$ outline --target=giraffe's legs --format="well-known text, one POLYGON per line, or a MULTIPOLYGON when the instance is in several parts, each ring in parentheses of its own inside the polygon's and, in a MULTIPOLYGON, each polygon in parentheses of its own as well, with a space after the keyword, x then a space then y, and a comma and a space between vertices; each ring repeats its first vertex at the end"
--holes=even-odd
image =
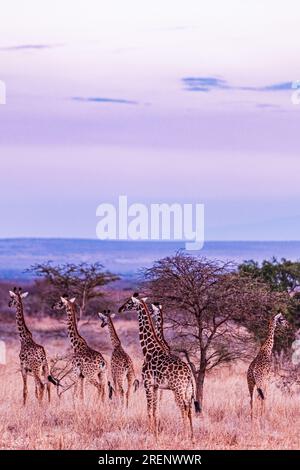
POLYGON ((259 397, 259 413, 260 425, 262 425, 263 420, 265 416, 266 407, 265 409, 266 396, 264 399, 263 399, 259 397))
POLYGON ((79 390, 79 396, 80 400, 84 401, 84 377, 82 374, 78 375, 76 374, 74 389, 73 397, 74 401, 78 395, 78 388, 79 390))
POLYGON ((51 400, 51 387, 49 383, 47 383, 47 391, 48 401, 50 404, 51 400))
POLYGON ((193 430, 192 413, 192 404, 191 401, 188 405, 188 409, 187 414, 189 423, 190 431, 190 437, 193 443, 194 443, 194 434, 193 430))
POLYGON ((81 376, 79 378, 79 383, 80 391, 79 389, 80 398, 83 402, 84 400, 84 378, 85 377, 81 376))
POLYGON ((251 421, 253 421, 253 397, 254 385, 252 383, 248 382, 248 385, 250 397, 250 401, 251 415, 251 421))
POLYGON ((112 376, 113 388, 116 399, 118 399, 119 395, 118 385, 116 376, 114 375, 116 374, 112 374, 112 376))
POLYGON ((50 384, 48 380, 49 371, 48 366, 48 364, 44 364, 42 368, 42 372, 44 379, 44 380, 46 384, 48 400, 49 404, 51 401, 51 388, 50 384))
MULTIPOLYGON (((158 394, 158 405, 156 406, 160 407, 162 403, 163 398, 163 394, 164 390, 163 389, 159 389, 158 394)), ((159 418, 158 427, 158 428, 160 432, 162 428, 161 427, 161 423, 159 418)))
POLYGON ((98 381, 96 378, 92 377, 88 377, 88 379, 89 383, 96 387, 98 391, 99 396, 102 401, 105 401, 106 397, 106 374, 104 373, 99 373, 98 376, 98 381))
POLYGON ((123 386, 123 381, 119 379, 116 379, 114 382, 115 389, 117 398, 118 398, 119 403, 123 408, 125 403, 124 396, 125 394, 123 386))
POLYGON ((153 386, 153 399, 152 397, 153 403, 153 421, 155 438, 157 439, 158 435, 158 386, 153 386))
POLYGON ((134 375, 132 370, 129 369, 128 373, 127 374, 127 383, 126 400, 126 408, 128 408, 129 404, 129 400, 131 395, 134 379, 134 375))
POLYGON ((147 408, 148 422, 149 432, 153 432, 153 388, 149 385, 146 383, 144 384, 145 388, 147 404, 147 408))
POLYGON ((115 373, 114 372, 112 376, 113 382, 113 388, 118 405, 124 406, 124 395, 123 382, 122 378, 115 373))
POLYGON ((254 379, 252 370, 250 365, 247 371, 247 382, 250 398, 250 404, 251 416, 251 420, 253 420, 253 392, 255 384, 255 380, 254 379))
POLYGON ((261 422, 264 414, 264 401, 266 400, 262 400, 260 397, 259 400, 259 418, 261 422))
POLYGON ((185 408, 187 419, 187 423, 190 433, 190 438, 193 444, 194 442, 193 419, 192 411, 193 405, 193 399, 194 395, 193 386, 193 382, 192 384, 191 391, 189 386, 187 387, 185 397, 185 408))
POLYGON ((102 384, 101 384, 94 378, 88 378, 89 383, 93 385, 98 391, 99 397, 102 397, 102 384))
MULTIPOLYGON (((175 401, 179 408, 181 413, 183 424, 185 437, 187 438, 188 436, 188 431, 187 433, 188 425, 188 420, 189 420, 191 427, 191 437, 193 440, 193 437, 192 418, 189 418, 189 409, 188 405, 185 400, 182 393, 180 391, 174 390, 175 401)), ((191 414, 191 409, 190 412, 191 414)))
POLYGON ((258 381, 257 381, 256 385, 257 389, 257 391, 260 390, 260 393, 258 393, 259 409, 259 418, 261 422, 265 414, 265 410, 266 392, 267 392, 266 388, 266 383, 263 379, 258 381))
POLYGON ((44 389, 45 387, 41 380, 39 375, 38 372, 34 371, 33 373, 34 377, 36 390, 37 392, 37 396, 39 403, 41 403, 43 399, 44 389))
POLYGON ((99 373, 98 376, 99 383, 101 387, 101 391, 100 396, 101 400, 104 402, 107 400, 108 396, 108 381, 107 372, 105 369, 104 371, 99 373))
POLYGON ((23 367, 21 370, 23 382, 23 405, 25 406, 27 398, 28 393, 27 382, 27 373, 25 369, 23 367))
POLYGON ((77 395, 78 385, 78 380, 75 380, 74 382, 73 395, 73 399, 74 401, 77 395))

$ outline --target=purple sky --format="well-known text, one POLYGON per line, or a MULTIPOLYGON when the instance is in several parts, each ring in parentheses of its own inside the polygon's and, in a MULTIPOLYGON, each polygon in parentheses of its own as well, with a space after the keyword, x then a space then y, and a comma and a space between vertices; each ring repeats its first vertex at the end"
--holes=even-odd
POLYGON ((206 2, 155 0, 146 7, 136 0, 106 2, 91 0, 87 9, 86 2, 27 0, 26 4, 13 0, 1 10, 0 79, 7 84, 7 105, 0 105, 0 149, 1 163, 0 186, 0 237, 40 236, 81 237, 95 238, 96 208, 101 202, 114 202, 120 194, 127 194, 130 202, 195 202, 206 203, 206 239, 299 239, 300 219, 300 184, 299 129, 300 107, 291 103, 291 82, 300 80, 300 64, 298 56, 300 10, 297 0, 288 0, 282 9, 282 1, 256 0, 247 4, 236 0, 206 2))

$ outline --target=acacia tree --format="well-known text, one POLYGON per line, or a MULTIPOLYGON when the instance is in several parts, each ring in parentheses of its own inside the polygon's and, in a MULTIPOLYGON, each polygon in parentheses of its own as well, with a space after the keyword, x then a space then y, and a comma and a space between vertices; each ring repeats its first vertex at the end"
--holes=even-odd
POLYGON ((50 302, 56 301, 62 295, 66 295, 70 297, 75 296, 78 302, 80 309, 80 319, 85 315, 88 304, 93 300, 102 297, 103 293, 101 288, 109 283, 120 278, 108 271, 104 271, 103 266, 99 263, 89 264, 85 263, 75 264, 69 263, 62 265, 54 265, 50 262, 43 264, 37 264, 28 269, 45 282, 44 290, 48 291, 48 298, 50 302))
POLYGON ((269 284, 272 289, 277 291, 293 293, 300 289, 300 261, 295 262, 283 258, 279 261, 274 257, 270 260, 265 260, 260 264, 253 260, 244 261, 238 268, 241 273, 250 275, 254 278, 258 278, 269 284))
MULTIPOLYGON (((295 333, 300 327, 300 261, 291 261, 283 258, 279 261, 274 257, 270 260, 264 260, 261 264, 253 260, 245 261, 237 267, 241 274, 249 276, 255 279, 259 279, 269 285, 271 290, 288 294, 289 300, 286 312, 290 327, 289 331, 282 337, 280 342, 275 345, 275 351, 279 353, 279 349, 287 350, 293 341, 295 333)), ((260 332, 259 330, 253 332, 259 336, 260 332)))
POLYGON ((247 340, 251 341, 252 335, 247 331, 249 326, 254 321, 258 323, 267 318, 276 308, 283 307, 285 303, 285 299, 283 295, 277 292, 273 292, 264 284, 247 276, 243 276, 236 272, 232 264, 213 261, 204 258, 194 257, 180 252, 173 256, 162 259, 154 263, 153 267, 144 270, 145 286, 152 298, 162 303, 166 316, 167 322, 172 331, 172 340, 173 350, 183 354, 193 373, 196 385, 196 399, 202 404, 204 383, 207 372, 219 365, 244 357, 248 349, 247 340))

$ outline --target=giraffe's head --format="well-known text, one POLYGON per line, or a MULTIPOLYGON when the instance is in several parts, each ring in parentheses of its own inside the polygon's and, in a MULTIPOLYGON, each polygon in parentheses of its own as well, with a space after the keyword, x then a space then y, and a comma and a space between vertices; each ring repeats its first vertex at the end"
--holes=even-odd
POLYGON ((57 310, 62 310, 66 308, 69 304, 69 306, 74 304, 76 299, 76 298, 67 299, 69 298, 66 296, 62 296, 54 305, 53 303, 52 309, 57 310))
POLYGON ((162 310, 162 306, 159 302, 155 302, 151 304, 151 307, 150 312, 155 322, 157 322, 159 319, 161 315, 162 310))
POLYGON ((289 324, 287 320, 284 315, 280 312, 276 314, 274 318, 276 327, 277 325, 285 328, 289 327, 289 324))
POLYGON ((20 288, 13 287, 15 288, 11 291, 9 291, 10 300, 8 306, 11 307, 15 307, 20 303, 22 299, 27 297, 28 293, 29 292, 22 292, 22 288, 18 287, 20 288))
POLYGON ((142 298, 140 298, 138 293, 134 293, 132 297, 131 297, 119 308, 118 312, 121 313, 125 311, 130 311, 136 309, 138 309, 140 305, 142 305, 143 302, 146 302, 147 298, 146 297, 142 298))
POLYGON ((101 312, 98 312, 98 315, 101 322, 101 327, 103 328, 108 325, 108 319, 109 317, 112 318, 116 315, 110 312, 112 311, 108 310, 104 310, 101 314, 101 312))

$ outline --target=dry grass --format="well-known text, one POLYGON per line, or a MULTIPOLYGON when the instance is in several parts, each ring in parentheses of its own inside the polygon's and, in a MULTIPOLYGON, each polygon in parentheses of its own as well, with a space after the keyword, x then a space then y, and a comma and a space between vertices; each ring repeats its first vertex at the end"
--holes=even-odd
MULTIPOLYGON (((146 405, 143 388, 134 394, 128 411, 123 412, 114 400, 104 405, 99 402, 93 388, 87 387, 86 391, 85 404, 73 399, 73 394, 71 390, 65 393, 59 400, 53 387, 51 406, 44 401, 43 406, 38 406, 33 393, 32 380, 30 380, 31 394, 26 409, 22 405, 22 382, 18 367, 18 345, 13 324, 4 329, 8 345, 8 364, 0 370, 0 449, 193 449, 296 449, 300 447, 299 428, 300 419, 299 396, 285 395, 272 383, 268 398, 267 415, 260 430, 252 430, 249 414, 249 401, 245 376, 246 365, 240 364, 227 369, 222 368, 209 375, 206 383, 204 409, 202 416, 194 419, 195 435, 195 445, 183 438, 179 413, 173 402, 171 392, 164 392, 161 414, 162 429, 158 443, 147 431, 146 405)), ((30 321, 35 337, 45 345, 49 356, 64 352, 68 346, 68 341, 63 336, 64 326, 60 323, 49 319, 42 322, 30 321)), ((135 322, 118 321, 117 328, 128 350, 135 359, 137 372, 139 373, 142 359, 137 340, 137 326, 135 322)), ((109 355, 109 341, 106 332, 100 330, 98 323, 92 322, 82 326, 82 331, 92 345, 109 355)))

